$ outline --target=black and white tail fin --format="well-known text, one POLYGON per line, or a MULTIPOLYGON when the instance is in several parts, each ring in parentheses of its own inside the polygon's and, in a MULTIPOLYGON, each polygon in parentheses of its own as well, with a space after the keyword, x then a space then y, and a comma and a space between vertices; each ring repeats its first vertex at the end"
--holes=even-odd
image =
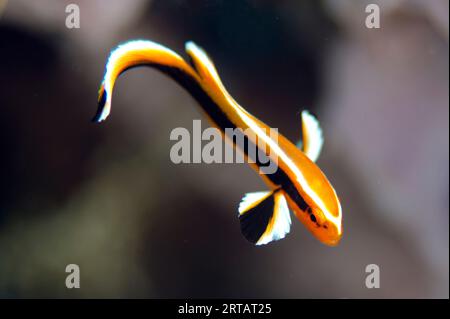
POLYGON ((274 191, 247 193, 243 198, 239 206, 239 217, 241 230, 246 239, 257 245, 261 245, 284 238, 290 230, 291 221, 289 209, 283 190, 274 190, 274 191))

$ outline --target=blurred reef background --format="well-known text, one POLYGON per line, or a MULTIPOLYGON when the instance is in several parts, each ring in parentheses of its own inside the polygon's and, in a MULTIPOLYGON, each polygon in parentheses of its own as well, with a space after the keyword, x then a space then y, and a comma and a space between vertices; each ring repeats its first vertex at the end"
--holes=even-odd
POLYGON ((444 0, 366 1, 224 0, 69 0, 0 0, 0 297, 117 298, 219 297, 236 298, 449 298, 449 2, 444 0), (343 206, 344 236, 338 248, 327 247, 317 242, 295 218, 288 238, 264 247, 254 247, 241 236, 236 212, 243 193, 265 189, 262 181, 246 164, 176 165, 170 161, 170 131, 176 127, 192 128, 192 119, 202 119, 204 128, 208 125, 193 99, 170 79, 151 69, 141 68, 129 72, 119 79, 114 94, 112 116, 100 125, 89 122, 96 110, 97 92, 109 51, 121 42, 135 38, 152 39, 185 56, 183 43, 192 39, 210 54, 228 91, 247 110, 294 141, 300 137, 300 111, 306 107, 317 114, 324 130, 325 146, 318 162, 336 189, 343 206), (365 5, 376 2, 381 8, 381 29, 365 28, 365 5), (81 290, 65 288, 65 267, 72 262, 81 267, 81 290), (365 266, 374 263, 381 267, 381 289, 365 288, 365 266), (80 5, 81 29, 67 29, 65 8, 70 2, 80 5))

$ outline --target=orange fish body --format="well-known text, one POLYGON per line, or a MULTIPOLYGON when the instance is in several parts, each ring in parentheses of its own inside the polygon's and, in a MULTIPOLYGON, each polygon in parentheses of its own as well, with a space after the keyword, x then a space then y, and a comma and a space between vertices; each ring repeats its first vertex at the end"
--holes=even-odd
POLYGON ((250 114, 234 100, 224 87, 212 62, 204 51, 192 42, 186 43, 186 50, 191 60, 191 65, 177 54, 166 47, 150 41, 136 40, 121 45, 111 53, 107 63, 104 79, 99 91, 99 107, 94 120, 101 123, 109 115, 114 84, 119 75, 131 68, 139 66, 149 66, 157 69, 171 77, 183 87, 196 99, 211 123, 221 131, 223 137, 242 151, 253 169, 258 172, 271 190, 246 194, 239 206, 239 217, 242 232, 249 241, 259 245, 283 238, 290 230, 290 210, 305 225, 315 237, 323 243, 332 246, 337 245, 342 235, 342 215, 340 202, 333 187, 315 162, 320 153, 323 142, 321 130, 316 119, 307 111, 302 111, 303 145, 302 150, 280 134, 272 137, 271 128, 250 114), (237 129, 248 144, 253 146, 268 157, 271 163, 277 163, 276 171, 269 173, 262 172, 263 165, 257 156, 249 151, 250 147, 243 147, 234 142, 234 138, 227 133, 227 129, 237 129))

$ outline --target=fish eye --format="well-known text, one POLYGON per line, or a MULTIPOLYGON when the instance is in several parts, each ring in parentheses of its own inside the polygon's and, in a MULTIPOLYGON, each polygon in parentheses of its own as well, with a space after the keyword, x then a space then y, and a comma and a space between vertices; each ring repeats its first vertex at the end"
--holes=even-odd
POLYGON ((323 219, 323 215, 319 209, 317 208, 307 207, 305 211, 309 216, 309 218, 313 224, 314 223, 317 227, 321 227, 321 226, 323 219))

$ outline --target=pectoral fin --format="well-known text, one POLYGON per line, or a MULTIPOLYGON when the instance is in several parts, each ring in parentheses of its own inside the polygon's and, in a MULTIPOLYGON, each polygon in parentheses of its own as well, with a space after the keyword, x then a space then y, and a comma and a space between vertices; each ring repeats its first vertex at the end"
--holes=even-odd
POLYGON ((318 121, 312 114, 305 110, 302 113, 302 127, 303 141, 298 143, 298 147, 314 162, 317 160, 320 154, 324 141, 321 128, 318 121))
POLYGON ((239 207, 239 217, 242 233, 247 240, 257 245, 261 245, 284 238, 286 234, 290 231, 290 227, 291 221, 289 209, 284 194, 282 190, 274 190, 274 191, 250 193, 245 195, 239 207))

